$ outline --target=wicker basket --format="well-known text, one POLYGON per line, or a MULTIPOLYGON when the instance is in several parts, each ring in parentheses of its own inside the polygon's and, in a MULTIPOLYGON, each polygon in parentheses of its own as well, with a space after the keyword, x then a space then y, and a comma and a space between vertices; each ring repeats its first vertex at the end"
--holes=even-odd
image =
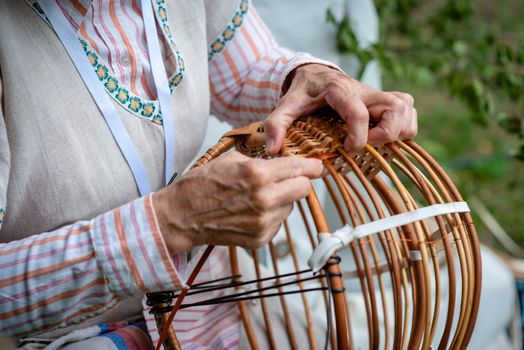
MULTIPOLYGON (((225 301, 237 303, 250 346, 254 349, 278 347, 268 306, 271 297, 280 306, 288 338, 287 347, 297 348, 296 327, 304 327, 311 348, 316 350, 319 337, 328 337, 332 349, 354 349, 351 305, 346 299, 357 292, 365 311, 369 349, 428 349, 433 346, 443 349, 465 349, 474 328, 480 298, 481 268, 479 245, 474 225, 454 184, 435 160, 413 141, 399 141, 377 148, 368 145, 357 154, 349 155, 341 146, 348 128, 332 111, 326 110, 297 120, 288 130, 280 156, 317 158, 322 160, 329 173, 320 181, 327 191, 329 201, 341 225, 329 228, 325 210, 313 190, 305 201, 296 202, 295 209, 302 221, 300 232, 291 232, 290 225, 284 225, 284 239, 269 243, 267 249, 248 252, 253 262, 251 267, 242 266, 242 270, 250 269, 256 278, 247 280, 242 276, 238 261, 238 248, 230 248, 231 281, 220 287, 227 289, 225 301), (322 322, 329 324, 327 336, 314 331, 315 316, 310 301, 314 293, 320 294, 325 312, 322 322), (265 331, 255 331, 246 299, 258 298, 265 331), (303 322, 297 323, 287 305, 289 298, 299 298, 303 322), (293 271, 283 273, 279 251, 283 241, 288 251, 293 271), (269 261, 264 268, 269 269, 271 277, 261 274, 259 260, 265 250, 269 261), (356 281, 360 288, 352 292, 345 289, 350 280, 356 281), (314 269, 305 268, 305 255, 313 255, 310 262, 314 269), (339 247, 333 243, 333 237, 346 237, 339 247), (441 288, 442 276, 448 281, 446 291, 441 288), (297 253, 297 242, 301 242, 301 252, 297 253), (303 253, 305 239, 309 252, 303 253), (454 210, 458 202, 463 210, 454 210), (244 293, 246 285, 250 293, 244 293)), ((249 157, 266 158, 263 123, 256 123, 226 133, 221 140, 195 163, 194 167, 201 166, 233 148, 249 157)), ((169 325, 175 312, 183 306, 184 296, 193 292, 191 288, 177 293, 151 293, 149 303, 153 306, 159 329, 163 330, 164 348, 179 348, 176 336, 169 325)), ((189 280, 190 285, 213 248, 209 246, 189 280)))

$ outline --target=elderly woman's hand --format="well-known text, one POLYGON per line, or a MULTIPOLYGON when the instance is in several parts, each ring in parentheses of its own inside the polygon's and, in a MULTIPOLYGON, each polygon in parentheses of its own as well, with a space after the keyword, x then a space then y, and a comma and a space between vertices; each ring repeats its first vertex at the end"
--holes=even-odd
POLYGON ((309 64, 298 67, 294 70, 290 79, 290 86, 277 107, 266 120, 265 127, 267 138, 267 153, 272 155, 277 154, 281 147, 287 129, 294 120, 323 106, 330 105, 347 122, 349 131, 343 147, 352 152, 361 149, 367 142, 374 145, 379 145, 399 139, 408 139, 414 137, 417 132, 417 113, 413 105, 413 99, 411 95, 400 92, 383 92, 361 83, 334 69, 318 64, 309 64), (369 129, 370 118, 378 122, 376 126, 369 129))
POLYGON ((277 158, 269 160, 252 159, 237 152, 230 152, 205 165, 190 171, 173 184, 156 193, 153 198, 158 221, 169 250, 173 253, 190 250, 194 246, 203 244, 224 245, 237 245, 250 248, 256 248, 266 243, 272 238, 291 211, 293 202, 307 196, 310 190, 310 179, 320 177, 324 168, 321 161, 314 159, 290 158, 277 158))

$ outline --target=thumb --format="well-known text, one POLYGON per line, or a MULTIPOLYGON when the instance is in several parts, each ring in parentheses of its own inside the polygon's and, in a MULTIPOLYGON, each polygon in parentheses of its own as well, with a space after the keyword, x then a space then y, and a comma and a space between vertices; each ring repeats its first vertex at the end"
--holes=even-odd
POLYGON ((270 115, 269 115, 264 124, 264 128, 266 136, 266 153, 269 155, 276 155, 281 149, 287 130, 293 122, 305 112, 303 109, 304 104, 301 103, 302 97, 297 94, 290 95, 288 94, 282 98, 281 102, 270 115))

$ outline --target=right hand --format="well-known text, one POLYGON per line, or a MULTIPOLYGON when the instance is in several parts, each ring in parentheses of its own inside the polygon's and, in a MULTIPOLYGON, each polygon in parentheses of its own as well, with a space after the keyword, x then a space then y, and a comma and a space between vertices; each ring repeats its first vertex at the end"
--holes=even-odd
POLYGON ((316 159, 292 158, 276 158, 269 160, 253 159, 236 152, 229 152, 207 164, 192 170, 171 185, 154 194, 153 200, 158 221, 168 248, 172 254, 191 250, 194 246, 206 244, 211 245, 234 245, 249 248, 257 248, 268 242, 276 233, 282 223, 291 212, 293 202, 305 197, 309 194, 311 187, 309 179, 321 177, 324 168, 321 161, 316 159))

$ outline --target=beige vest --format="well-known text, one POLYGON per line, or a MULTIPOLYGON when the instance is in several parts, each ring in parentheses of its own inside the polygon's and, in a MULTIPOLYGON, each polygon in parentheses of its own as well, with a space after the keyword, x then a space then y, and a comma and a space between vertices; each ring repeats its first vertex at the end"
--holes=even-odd
MULTIPOLYGON (((139 197, 132 174, 95 103, 58 38, 46 22, 22 0, 0 0, 0 95, 2 99, 0 114, 0 208, 7 207, 0 233, 0 242, 7 242, 54 229, 79 220, 89 219, 139 197)), ((208 82, 208 47, 232 18, 239 5, 240 0, 179 0, 166 2, 173 37, 184 58, 186 66, 183 81, 172 96, 175 128, 176 149, 175 169, 180 173, 194 156, 203 138, 209 113, 210 97, 208 82)), ((148 171, 152 189, 157 190, 162 187, 164 155, 163 127, 131 113, 114 103, 148 171)), ((91 320, 90 324, 105 320, 119 320, 140 312, 140 303, 135 299, 126 305, 110 312, 101 319, 91 320)))

